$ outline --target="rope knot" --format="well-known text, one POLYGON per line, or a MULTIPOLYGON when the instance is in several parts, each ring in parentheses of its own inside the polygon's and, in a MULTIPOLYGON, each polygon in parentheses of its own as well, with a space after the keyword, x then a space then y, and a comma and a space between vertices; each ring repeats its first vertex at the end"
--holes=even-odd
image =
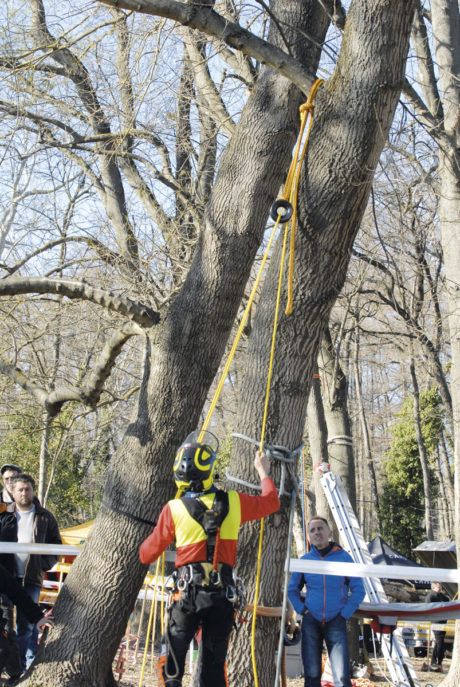
POLYGON ((308 112, 312 115, 313 115, 314 109, 315 106, 313 104, 309 104, 308 102, 302 104, 299 109, 300 114, 305 114, 303 113, 308 112))

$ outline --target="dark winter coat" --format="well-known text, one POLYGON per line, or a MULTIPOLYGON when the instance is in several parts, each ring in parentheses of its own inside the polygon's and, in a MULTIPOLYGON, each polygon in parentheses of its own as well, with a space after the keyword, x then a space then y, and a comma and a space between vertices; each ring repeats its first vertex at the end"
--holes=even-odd
MULTIPOLYGON (((61 544, 62 542, 57 521, 51 512, 44 508, 35 499, 34 532, 33 543, 61 544)), ((27 563, 23 583, 38 586, 42 585, 44 573, 55 565, 60 557, 52 555, 35 555, 31 554, 27 563)), ((14 503, 0 516, 0 536, 2 541, 17 541, 17 523, 14 503)), ((14 555, 10 554, 1 554, 0 561, 9 571, 15 570, 14 555)))
POLYGON ((43 613, 38 605, 34 603, 14 577, 8 571, 3 565, 0 565, 0 594, 5 594, 27 618, 31 623, 35 624, 43 617, 43 613))

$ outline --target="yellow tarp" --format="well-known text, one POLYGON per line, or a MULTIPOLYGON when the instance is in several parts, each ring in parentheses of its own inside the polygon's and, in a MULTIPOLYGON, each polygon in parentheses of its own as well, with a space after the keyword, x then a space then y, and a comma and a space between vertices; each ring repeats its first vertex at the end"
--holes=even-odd
POLYGON ((70 545, 79 545, 84 543, 92 526, 94 522, 94 519, 81 524, 60 531, 61 536, 63 544, 70 545))

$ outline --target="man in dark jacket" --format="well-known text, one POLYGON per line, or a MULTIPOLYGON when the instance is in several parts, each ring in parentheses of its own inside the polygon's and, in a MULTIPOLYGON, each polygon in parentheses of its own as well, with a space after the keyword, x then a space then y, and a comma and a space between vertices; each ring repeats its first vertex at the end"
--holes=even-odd
POLYGON ((324 639, 328 651, 335 687, 351 687, 346 621, 351 617, 365 596, 365 589, 361 579, 354 577, 346 578, 346 563, 353 562, 351 556, 338 545, 330 540, 332 532, 326 519, 315 515, 308 524, 308 538, 312 549, 302 559, 340 563, 341 575, 324 575, 316 573, 293 573, 288 588, 288 596, 296 612, 302 615, 302 657, 305 681, 305 687, 320 687, 322 670, 321 656, 324 639), (300 596, 304 586, 306 590, 305 600, 300 596))
MULTIPOLYGON (((0 593, 5 594, 28 619, 33 624, 36 626, 37 631, 46 627, 53 627, 53 622, 50 617, 45 617, 39 606, 33 602, 16 580, 8 571, 4 566, 0 564, 0 593)), ((10 645, 4 629, 6 621, 4 617, 0 616, 0 675, 9 663, 10 645)), ((12 681, 19 675, 13 676, 12 681)), ((7 685, 11 681, 7 681, 7 685)))
MULTIPOLYGON (((12 493, 15 502, 13 507, 8 505, 8 511, 15 516, 17 539, 18 543, 39 543, 58 544, 62 543, 57 522, 52 513, 41 506, 34 494, 35 482, 30 475, 22 473, 13 478, 12 493)), ((52 555, 32 555, 20 553, 14 555, 18 580, 32 601, 38 603, 44 572, 50 569, 58 560, 58 556, 52 555)), ((17 615, 17 634, 20 654, 23 670, 32 662, 38 647, 37 640, 38 635, 33 625, 19 609, 17 615)))

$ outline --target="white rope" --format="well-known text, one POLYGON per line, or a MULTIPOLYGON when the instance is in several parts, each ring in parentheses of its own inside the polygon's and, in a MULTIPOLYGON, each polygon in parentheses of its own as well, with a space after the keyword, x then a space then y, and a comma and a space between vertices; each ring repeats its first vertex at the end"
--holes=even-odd
POLYGON ((393 566, 355 563, 317 561, 291 558, 289 568, 290 572, 302 572, 351 577, 370 577, 390 579, 403 579, 460 583, 460 570, 456 569, 433 568, 404 566, 393 566))

